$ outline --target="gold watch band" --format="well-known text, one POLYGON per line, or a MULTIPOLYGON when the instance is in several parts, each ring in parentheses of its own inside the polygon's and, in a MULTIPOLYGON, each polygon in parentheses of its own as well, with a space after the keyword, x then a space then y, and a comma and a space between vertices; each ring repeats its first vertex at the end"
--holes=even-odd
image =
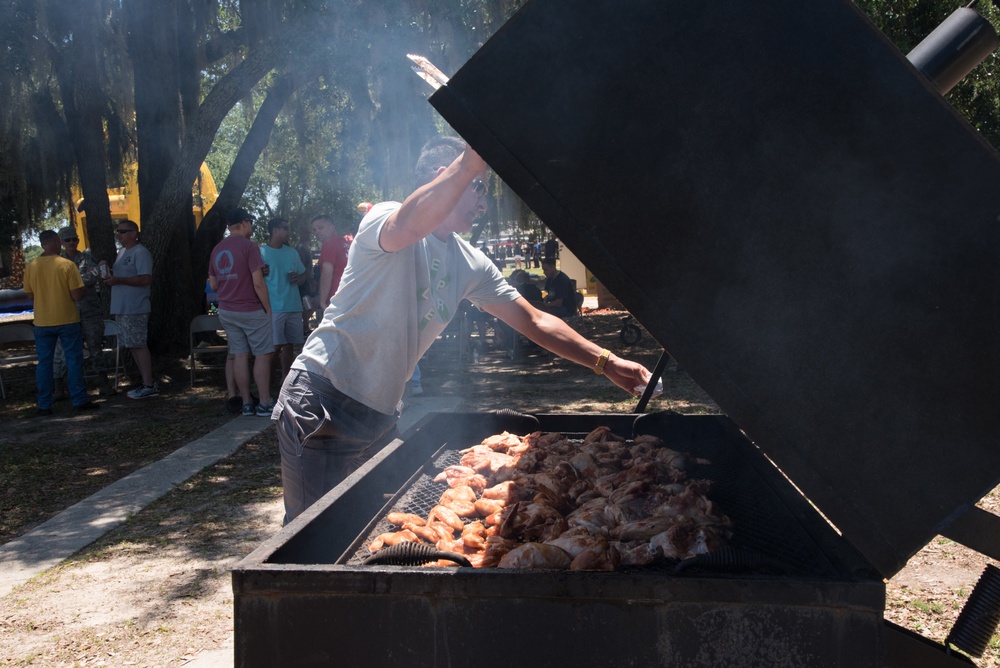
POLYGON ((604 349, 601 354, 597 362, 594 367, 594 373, 598 375, 603 375, 605 366, 609 359, 611 354, 611 351, 607 349, 604 349))

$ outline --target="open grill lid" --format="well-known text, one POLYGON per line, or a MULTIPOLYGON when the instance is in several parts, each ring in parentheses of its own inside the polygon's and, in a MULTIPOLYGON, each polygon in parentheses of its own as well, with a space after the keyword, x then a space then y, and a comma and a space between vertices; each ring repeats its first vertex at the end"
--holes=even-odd
POLYGON ((967 511, 1000 480, 1000 327, 1000 159, 848 0, 777 0, 765 3, 697 3, 664 0, 611 3, 600 0, 531 0, 430 101, 516 192, 886 578, 934 536, 967 521, 967 511))

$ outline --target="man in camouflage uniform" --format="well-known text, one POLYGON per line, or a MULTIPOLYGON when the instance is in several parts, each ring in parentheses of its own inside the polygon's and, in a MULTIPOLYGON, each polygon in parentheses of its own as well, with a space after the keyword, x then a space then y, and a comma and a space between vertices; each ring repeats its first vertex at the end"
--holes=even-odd
MULTIPOLYGON (((115 394, 115 390, 102 363, 101 355, 104 332, 104 322, 102 298, 102 282, 99 276, 99 267, 89 251, 78 251, 79 238, 74 227, 64 227, 57 232, 63 247, 61 255, 74 262, 77 266, 87 291, 85 297, 76 303, 79 312, 83 336, 89 356, 90 371, 101 379, 101 395, 115 394)), ((55 396, 59 399, 63 386, 62 379, 66 371, 64 356, 61 347, 57 346, 54 363, 54 375, 56 382, 55 396)))

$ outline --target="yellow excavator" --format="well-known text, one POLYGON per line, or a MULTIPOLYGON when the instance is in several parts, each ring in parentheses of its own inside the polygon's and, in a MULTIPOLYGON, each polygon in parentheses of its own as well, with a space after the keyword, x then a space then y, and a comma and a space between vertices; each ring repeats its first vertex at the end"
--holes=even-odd
MULTIPOLYGON (((128 219, 136 222, 141 227, 140 209, 136 176, 136 169, 134 165, 126 171, 126 182, 124 186, 108 189, 112 220, 118 221, 128 219)), ((198 177, 192 185, 193 206, 192 210, 195 220, 196 226, 200 225, 204 215, 216 201, 218 194, 214 180, 208 166, 202 163, 198 177)), ((77 187, 72 190, 72 210, 69 215, 80 239, 79 250, 90 248, 86 225, 86 216, 82 191, 77 187)))

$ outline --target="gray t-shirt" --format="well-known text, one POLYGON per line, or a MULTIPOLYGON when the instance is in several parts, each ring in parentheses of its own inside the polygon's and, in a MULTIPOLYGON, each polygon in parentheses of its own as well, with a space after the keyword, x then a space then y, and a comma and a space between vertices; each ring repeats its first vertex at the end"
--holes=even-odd
MULTIPOLYGON (((128 314, 139 314, 150 313, 150 286, 140 287, 119 284, 112 286, 111 291, 110 311, 111 315, 128 314)), ((149 251, 140 243, 130 249, 123 249, 119 251, 112 269, 112 274, 116 277, 125 278, 143 275, 151 275, 153 268, 153 260, 149 251)))
POLYGON ((373 207, 363 220, 349 252, 348 263, 339 288, 316 330, 311 334, 293 367, 325 376, 339 391, 383 414, 394 413, 417 362, 457 313, 461 300, 467 299, 477 306, 509 302, 518 298, 519 294, 485 255, 453 233, 444 242, 431 235, 417 243, 394 253, 384 252, 378 242, 381 229, 389 216, 401 206, 398 202, 385 202, 373 207))

